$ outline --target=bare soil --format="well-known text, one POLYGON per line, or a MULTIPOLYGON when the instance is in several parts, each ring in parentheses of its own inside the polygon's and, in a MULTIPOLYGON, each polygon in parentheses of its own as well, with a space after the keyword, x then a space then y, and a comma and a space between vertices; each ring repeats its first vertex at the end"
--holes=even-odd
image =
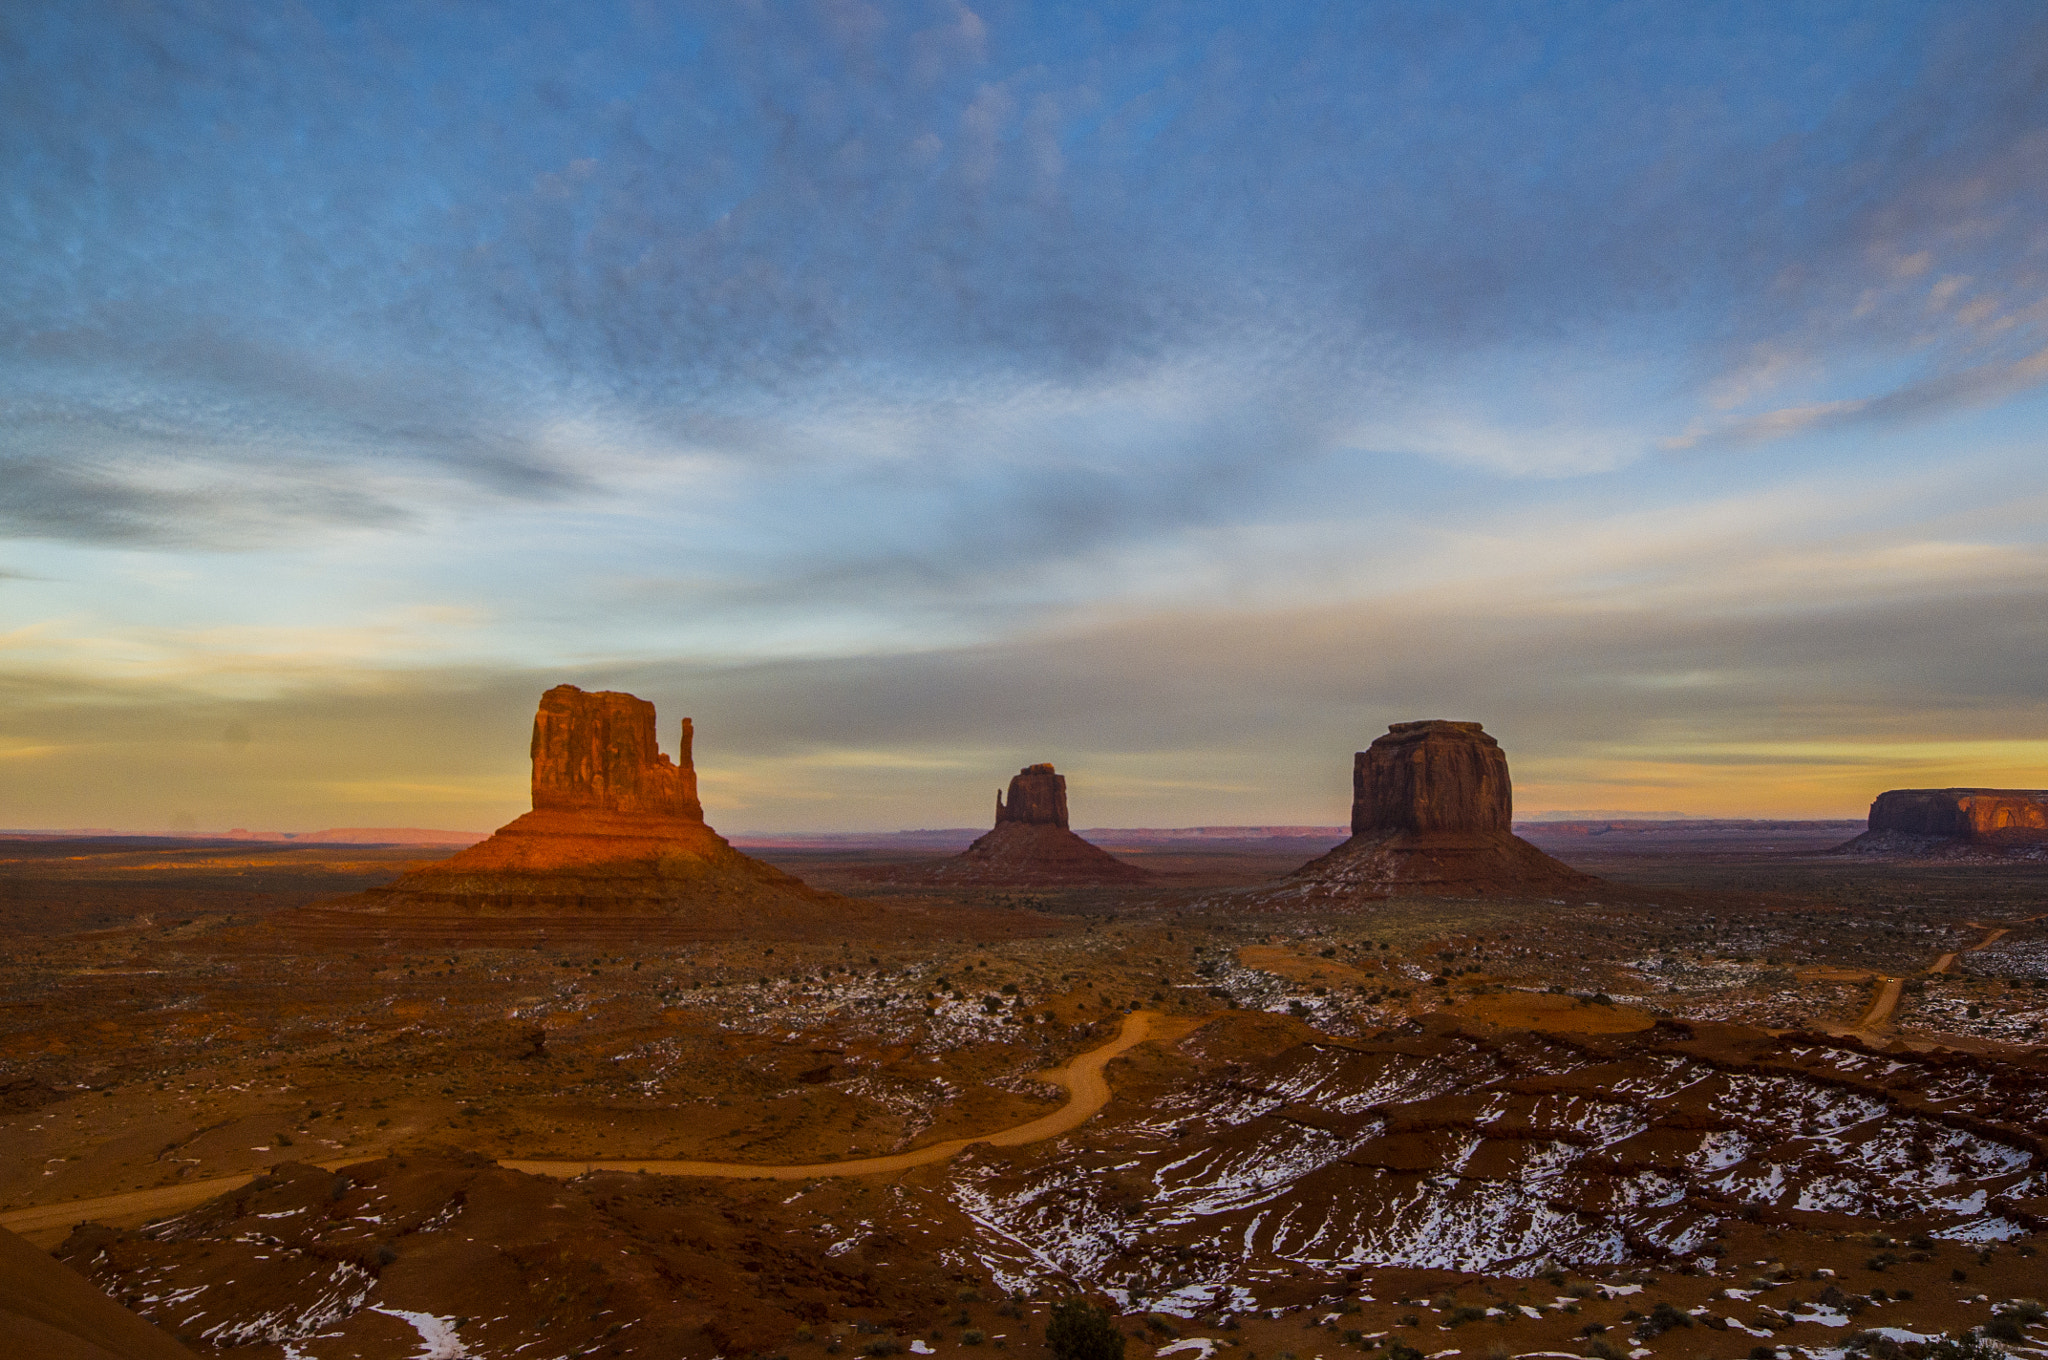
POLYGON ((1730 1357, 1787 1345, 1818 1355, 1875 1326, 1922 1338, 1990 1325, 2006 1300, 2044 1292, 2037 1250, 2048 1201, 2048 865, 1890 865, 1825 854, 1827 833, 1762 826, 1532 836, 1549 853, 1615 884, 1612 901, 1402 899, 1254 916, 1232 904, 1311 857, 1295 844, 1117 850, 1161 877, 1125 888, 882 888, 871 850, 753 850, 815 886, 884 905, 904 929, 762 937, 317 938, 274 928, 279 912, 392 881, 419 849, 59 841, 0 843, 0 916, 7 924, 0 1030, 0 1213, 133 1309, 202 1350, 254 1357, 473 1355, 825 1356, 917 1342, 945 1354, 1041 1350, 1045 1306, 1074 1290, 1108 1301, 1149 1351, 1204 1338, 1242 1358, 1567 1353, 1730 1357), (1077 1126, 1010 1147, 986 1139, 1061 1111, 1068 1094, 1036 1077, 1108 1042, 1142 1009, 1189 1031, 1108 1062, 1106 1104, 1077 1126), (599 1163, 801 1165, 910 1154, 959 1139, 973 1143, 947 1159, 778 1181, 596 1170, 599 1163), (163 1196, 77 1229, 86 1200, 137 1194, 163 1196), (199 1181, 223 1192, 152 1225, 199 1181))

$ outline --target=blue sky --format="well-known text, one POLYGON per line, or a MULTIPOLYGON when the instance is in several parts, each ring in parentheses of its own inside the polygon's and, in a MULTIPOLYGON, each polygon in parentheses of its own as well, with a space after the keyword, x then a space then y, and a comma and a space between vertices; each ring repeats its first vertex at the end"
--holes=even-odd
POLYGON ((2048 14, 2035 4, 1062 6, 799 4, 493 5, 13 5, 0 37, 0 825, 493 825, 523 806, 524 729, 538 691, 559 680, 632 689, 697 720, 707 808, 730 829, 973 824, 1008 771, 1041 758, 1073 771, 1076 816, 1095 825, 1343 821, 1349 752, 1407 717, 1480 718, 1510 749, 1520 806, 1850 815, 1896 784, 2048 784, 2043 532, 2048 499, 2048 14))

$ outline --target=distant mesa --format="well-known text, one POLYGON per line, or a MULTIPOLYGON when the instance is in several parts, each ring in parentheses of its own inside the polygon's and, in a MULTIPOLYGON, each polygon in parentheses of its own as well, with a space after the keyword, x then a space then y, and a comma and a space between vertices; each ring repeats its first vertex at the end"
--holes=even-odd
POLYGON ((2048 790, 1952 789, 1896 789, 1880 794, 1870 808, 1866 832, 1838 848, 1845 853, 1904 858, 2048 858, 2048 790))
POLYGON ((1287 877, 1278 896, 1310 900, 1408 895, 1481 896, 1572 896, 1603 885, 1601 880, 1572 869, 1511 833, 1512 789, 1505 754, 1478 722, 1433 720, 1397 723, 1354 759, 1351 838, 1287 877))
POLYGON ((564 684, 545 692, 536 715, 531 743, 533 808, 484 841, 441 861, 419 865, 394 883, 307 912, 328 917, 380 918, 397 923, 655 924, 716 930, 794 920, 856 917, 867 910, 735 850, 704 822, 692 757, 693 725, 682 721, 676 761, 657 749, 654 705, 627 693, 586 691, 564 684))
POLYGON ((1129 884, 1153 880, 1153 874, 1114 856, 1074 834, 1069 827, 1066 780, 1049 762, 1026 766, 1010 781, 1007 803, 1001 791, 996 795, 995 826, 964 851, 932 868, 929 877, 936 882, 978 886, 1075 886, 1129 884))

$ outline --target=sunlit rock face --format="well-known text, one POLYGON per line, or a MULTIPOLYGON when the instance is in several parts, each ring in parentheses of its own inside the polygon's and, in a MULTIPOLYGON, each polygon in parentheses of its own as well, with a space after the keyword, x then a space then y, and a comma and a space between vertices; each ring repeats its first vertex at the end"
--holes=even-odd
POLYGON ((577 923, 600 929, 610 919, 630 933, 650 922, 716 931, 861 915, 853 904, 739 852, 704 822, 692 760, 693 725, 684 718, 676 760, 658 751, 653 704, 623 692, 588 692, 563 684, 543 694, 534 722, 531 746, 533 808, 484 841, 442 861, 417 866, 394 884, 319 908, 327 917, 374 917, 424 930, 438 922, 460 934, 487 919, 510 931, 514 922, 577 923))
POLYGON ((1066 780, 1047 762, 1024 767, 1010 782, 1007 800, 998 792, 994 827, 962 853, 932 868, 928 876, 934 881, 991 886, 1074 886, 1143 882, 1153 877, 1149 872, 1119 859, 1073 833, 1069 827, 1066 780))
POLYGON ((655 705, 620 691, 588 693, 565 683, 543 694, 533 726, 531 791, 534 810, 582 810, 703 820, 692 759, 693 723, 686 717, 681 722, 678 757, 674 763, 657 748, 655 705))
POLYGON ((1849 853, 1907 857, 1960 858, 1997 857, 2048 858, 2048 791, 1953 788, 1892 790, 1880 794, 1871 806, 1867 831, 1839 849, 1849 853))
POLYGON ((1414 895, 1469 896, 1580 896, 1602 881, 1569 868, 1511 833, 1512 791, 1506 756, 1477 722, 1430 720, 1397 723, 1354 758, 1352 838, 1288 877, 1279 888, 1258 896, 1269 904, 1414 895))

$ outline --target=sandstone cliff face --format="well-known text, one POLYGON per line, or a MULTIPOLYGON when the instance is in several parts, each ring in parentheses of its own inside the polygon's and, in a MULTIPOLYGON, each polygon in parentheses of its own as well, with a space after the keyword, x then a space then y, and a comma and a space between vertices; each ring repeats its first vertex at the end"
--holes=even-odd
POLYGON ((998 792, 995 821, 998 826, 1008 823, 1054 826, 1065 830, 1069 827, 1065 776, 1057 775, 1051 763, 1039 763, 1024 768, 1010 781, 1007 806, 1002 794, 998 792))
POLYGON ((2048 839, 2048 791, 1976 789, 1888 790, 1873 802, 1869 815, 1869 831, 1976 841, 2048 839))
POLYGON ((1397 723, 1354 759, 1352 826, 1354 835, 1382 831, 1430 833, 1478 833, 1509 832, 1512 818, 1511 786, 1505 754, 1478 722, 1435 720, 1397 723))
POLYGON ((689 718, 682 719, 677 762, 672 762, 657 747, 655 705, 623 692, 587 692, 566 683, 543 694, 533 725, 531 791, 534 810, 583 810, 676 817, 702 822, 692 758, 693 726, 689 718))
POLYGON ((1397 723, 1354 758, 1352 838, 1289 876, 1282 886, 1256 899, 1276 907, 1304 901, 1380 898, 1399 895, 1486 896, 1578 896, 1601 886, 1601 880, 1572 869, 1511 833, 1512 790, 1505 754, 1479 723, 1437 720, 1397 723))

